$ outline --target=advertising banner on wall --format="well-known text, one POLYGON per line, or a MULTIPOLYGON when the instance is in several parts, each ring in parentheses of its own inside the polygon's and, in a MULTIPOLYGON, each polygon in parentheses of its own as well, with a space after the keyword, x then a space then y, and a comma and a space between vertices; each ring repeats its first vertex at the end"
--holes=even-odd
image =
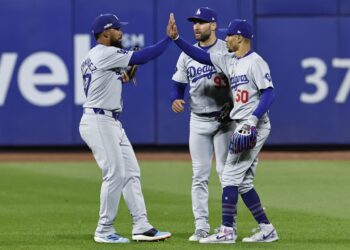
MULTIPOLYGON (((101 13, 116 13, 120 19, 129 23, 123 30, 123 46, 127 49, 137 46, 141 48, 152 45, 164 37, 169 15, 173 11, 182 38, 194 44, 193 24, 186 20, 195 13, 198 7, 210 6, 218 13, 218 27, 226 27, 233 18, 247 19, 253 26, 255 34, 254 49, 268 62, 276 92, 276 99, 271 109, 272 132, 268 140, 269 145, 331 144, 350 144, 350 134, 343 129, 350 127, 349 109, 350 79, 350 30, 349 5, 344 1, 324 1, 315 8, 310 7, 314 1, 300 3, 297 7, 290 1, 290 8, 278 1, 270 0, 253 1, 247 0, 160 1, 151 1, 134 0, 132 5, 128 2, 108 0, 95 1, 87 0, 33 1, 21 0, 0 0, 0 31, 1 35, 0 58, 0 146, 61 145, 82 145, 78 127, 85 98, 80 68, 82 59, 89 49, 96 44, 90 31, 92 20, 101 13)), ((190 113, 187 92, 185 113, 176 114, 171 111, 170 94, 173 85, 171 79, 180 51, 173 43, 158 59, 138 67, 138 85, 127 84, 123 88, 123 112, 120 118, 132 144, 144 145, 182 145, 188 143, 190 113)), ((218 32, 218 37, 225 40, 225 35, 218 32)))

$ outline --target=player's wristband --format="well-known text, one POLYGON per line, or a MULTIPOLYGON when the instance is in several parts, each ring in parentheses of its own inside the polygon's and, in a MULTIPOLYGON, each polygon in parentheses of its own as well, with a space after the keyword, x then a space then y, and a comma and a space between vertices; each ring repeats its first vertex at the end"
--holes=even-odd
POLYGON ((257 125, 259 120, 255 115, 251 115, 248 119, 248 124, 252 126, 256 126, 257 125))

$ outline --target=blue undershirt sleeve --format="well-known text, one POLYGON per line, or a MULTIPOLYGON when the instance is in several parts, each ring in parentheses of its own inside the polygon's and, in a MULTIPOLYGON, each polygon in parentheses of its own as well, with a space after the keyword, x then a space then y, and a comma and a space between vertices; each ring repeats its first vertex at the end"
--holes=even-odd
POLYGON ((181 49, 182 49, 184 53, 185 53, 192 58, 197 61, 203 64, 214 66, 213 65, 211 61, 209 53, 206 52, 190 44, 184 40, 183 40, 179 37, 178 39, 174 40, 175 44, 181 49))
POLYGON ((271 88, 269 88, 262 90, 261 89, 262 94, 260 100, 260 101, 256 109, 254 110, 253 115, 257 117, 259 119, 268 111, 275 98, 275 96, 274 89, 270 87, 271 88))
POLYGON ((133 53, 130 60, 128 65, 139 65, 144 64, 154 59, 163 53, 168 46, 170 45, 171 41, 172 41, 170 37, 167 36, 157 43, 153 45, 146 47, 142 50, 133 52, 133 53))
POLYGON ((175 81, 173 81, 173 85, 170 97, 171 99, 171 104, 174 100, 179 99, 184 99, 185 90, 187 85, 187 84, 180 83, 175 81))

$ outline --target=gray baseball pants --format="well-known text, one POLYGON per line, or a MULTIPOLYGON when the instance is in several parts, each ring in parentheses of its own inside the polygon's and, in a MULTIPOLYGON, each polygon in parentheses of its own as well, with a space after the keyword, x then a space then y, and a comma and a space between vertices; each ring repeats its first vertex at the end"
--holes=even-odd
MULTIPOLYGON (((248 151, 238 154, 228 154, 225 166, 224 167, 222 175, 222 184, 223 188, 227 186, 239 186, 239 193, 242 194, 246 193, 254 187, 253 182, 255 176, 258 163, 258 156, 265 142, 269 135, 271 128, 270 122, 268 117, 266 114, 259 122, 257 125, 257 131, 258 133, 256 146, 252 149, 248 151)), ((243 119, 235 124, 236 126, 236 130, 240 128, 245 122, 243 119)))
POLYGON ((132 217, 133 225, 132 233, 142 233, 152 228, 148 221, 144 199, 141 188, 140 177, 140 169, 134 151, 130 142, 126 135, 121 123, 113 118, 106 115, 96 114, 91 112, 83 114, 79 128, 81 136, 90 148, 99 167, 102 171, 102 184, 100 194, 100 207, 98 224, 95 234, 97 236, 106 236, 115 232, 114 224, 117 214, 120 197, 123 195, 130 213, 132 217))
POLYGON ((209 216, 208 203, 209 195, 208 186, 212 163, 214 153, 215 153, 216 163, 216 170, 220 180, 227 156, 230 137, 233 130, 233 122, 219 129, 220 123, 213 118, 199 116, 191 112, 190 127, 189 146, 192 162, 193 171, 192 182, 192 206, 195 222, 195 228, 204 230, 209 232, 210 228, 209 221, 208 222, 209 216))

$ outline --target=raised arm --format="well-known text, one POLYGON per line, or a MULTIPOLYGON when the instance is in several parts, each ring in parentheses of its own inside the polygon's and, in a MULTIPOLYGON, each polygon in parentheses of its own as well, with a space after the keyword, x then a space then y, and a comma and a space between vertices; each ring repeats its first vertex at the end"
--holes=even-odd
POLYGON ((176 45, 181 49, 189 56, 195 60, 203 64, 205 64, 213 66, 213 65, 210 58, 210 54, 190 44, 184 40, 179 37, 175 40, 174 40, 176 45))
POLYGON ((200 49, 195 47, 179 37, 179 36, 173 13, 171 13, 170 16, 169 21, 170 29, 167 29, 168 36, 172 38, 175 42, 178 47, 182 50, 189 56, 195 60, 203 64, 205 64, 213 66, 212 62, 211 61, 209 53, 206 52, 200 49))
POLYGON ((133 53, 129 62, 129 65, 137 65, 144 64, 154 59, 163 53, 168 46, 169 46, 171 42, 171 38, 168 36, 166 36, 156 44, 146 47, 142 50, 133 52, 133 53))
POLYGON ((153 45, 146 47, 140 51, 133 52, 133 53, 129 62, 129 65, 137 65, 144 64, 154 59, 163 53, 165 50, 170 44, 172 39, 170 37, 170 30, 174 28, 172 28, 174 24, 174 19, 169 19, 169 21, 167 27, 167 32, 168 36, 164 37, 164 38, 154 45, 153 45))

